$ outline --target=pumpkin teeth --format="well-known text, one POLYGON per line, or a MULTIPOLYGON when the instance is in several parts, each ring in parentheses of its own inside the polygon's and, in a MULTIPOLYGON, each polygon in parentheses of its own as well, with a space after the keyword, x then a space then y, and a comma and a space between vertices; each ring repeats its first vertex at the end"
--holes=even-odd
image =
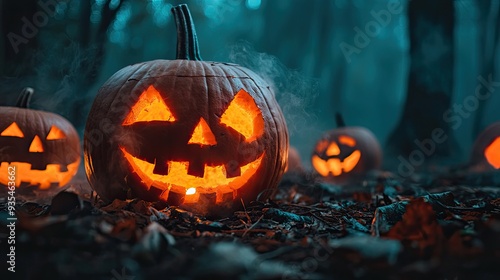
POLYGON ((236 177, 241 176, 241 169, 237 161, 230 161, 229 163, 225 164, 226 178, 232 178, 236 177))
POLYGON ((136 158, 130 154, 122 147, 120 147, 126 159, 129 163, 134 171, 148 188, 154 187, 165 190, 170 190, 184 195, 187 189, 193 187, 197 188, 197 193, 211 193, 215 192, 226 193, 231 193, 245 185, 254 175, 260 167, 265 154, 263 153, 256 160, 238 168, 228 168, 231 164, 212 166, 202 165, 204 177, 198 177, 187 174, 189 169, 196 165, 196 163, 184 161, 167 161, 169 175, 164 176, 152 173, 156 165, 136 158), (235 172, 240 172, 240 176, 228 177, 237 173, 235 172), (226 169, 233 171, 227 174, 226 169))
POLYGON ((31 170, 46 170, 47 168, 47 164, 34 162, 35 163, 31 163, 31 170))
POLYGON ((187 174, 193 176, 200 177, 200 178, 204 177, 205 171, 205 164, 200 160, 202 159, 196 159, 189 162, 187 168, 187 174))
POLYGON ((64 165, 62 164, 60 165, 59 166, 60 172, 64 172, 68 171, 68 165, 64 165))
MULTIPOLYGON (((17 175, 15 182, 16 187, 20 187, 22 182, 32 185, 38 185, 41 190, 47 189, 53 186, 62 186, 68 183, 78 170, 80 159, 77 159, 76 161, 67 165, 67 171, 62 171, 60 170, 63 165, 57 164, 47 164, 46 169, 40 170, 33 169, 31 163, 21 162, 0 162, 0 174, 7 174, 8 166, 16 166, 17 175)), ((7 176, 1 177, 0 175, 0 184, 7 185, 7 176)))
POLYGON ((158 161, 156 158, 155 160, 155 164, 153 172, 154 174, 163 175, 168 175, 168 171, 169 171, 168 167, 169 163, 166 161, 158 161))

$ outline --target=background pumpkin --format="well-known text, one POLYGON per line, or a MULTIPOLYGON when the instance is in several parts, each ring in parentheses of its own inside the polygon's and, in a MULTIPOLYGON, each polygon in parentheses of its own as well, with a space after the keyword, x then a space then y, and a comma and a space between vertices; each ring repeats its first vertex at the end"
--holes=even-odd
POLYGON ((337 128, 325 133, 320 140, 316 143, 311 159, 312 165, 315 170, 328 181, 339 184, 345 184, 353 182, 363 178, 368 171, 380 168, 382 155, 381 147, 373 133, 364 127, 346 127, 341 115, 336 114, 337 128))
POLYGON ((286 173, 292 173, 290 172, 299 173, 303 173, 305 170, 302 164, 302 160, 301 159, 300 154, 296 148, 292 146, 290 146, 288 152, 288 159, 287 166, 285 170, 286 173))
POLYGON ((88 117, 84 140, 84 153, 87 176, 91 185, 101 197, 107 200, 137 197, 151 201, 166 201, 173 205, 181 205, 205 214, 221 215, 253 200, 267 198, 275 189, 285 168, 288 149, 288 134, 284 118, 271 89, 258 75, 247 69, 233 64, 201 61, 196 34, 189 11, 185 4, 172 8, 177 23, 177 60, 156 60, 137 64, 123 68, 113 75, 99 90, 88 117), (96 141, 92 135, 103 133, 102 141, 96 141))
POLYGON ((495 122, 486 128, 477 138, 473 146, 470 161, 472 166, 474 170, 479 171, 486 171, 491 170, 500 169, 500 122, 495 122))
MULTIPOLYGON (((32 88, 25 88, 22 92, 15 107, 0 107, 0 174, 7 174, 9 165, 16 167, 15 185, 19 188, 17 192, 21 194, 33 190, 24 186, 35 186, 42 191, 52 188, 58 188, 68 183, 77 172, 80 161, 80 143, 78 135, 75 129, 65 118, 53 113, 29 109, 29 102, 34 92, 32 88)), ((0 184, 8 186, 8 176, 0 176, 0 184)))

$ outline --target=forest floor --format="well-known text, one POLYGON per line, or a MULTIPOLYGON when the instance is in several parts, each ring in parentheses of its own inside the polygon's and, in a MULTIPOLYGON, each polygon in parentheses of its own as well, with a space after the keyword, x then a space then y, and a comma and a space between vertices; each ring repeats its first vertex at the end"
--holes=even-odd
MULTIPOLYGON (((265 203, 254 203, 224 219, 211 220, 174 207, 160 209, 154 204, 138 200, 118 201, 105 205, 81 187, 72 187, 60 193, 47 203, 27 202, 18 197, 16 208, 17 213, 15 254, 16 270, 15 275, 3 268, 0 274, 2 279, 112 279, 116 280, 165 279, 455 279, 500 279, 500 178, 497 174, 477 174, 446 176, 421 175, 410 181, 402 181, 387 173, 380 173, 358 185, 343 187, 322 183, 309 174, 285 174, 276 195, 265 203)), ((5 240, 9 233, 6 223, 8 217, 7 204, 5 198, 0 204, 0 233, 2 241, 2 261, 6 256, 5 240)))

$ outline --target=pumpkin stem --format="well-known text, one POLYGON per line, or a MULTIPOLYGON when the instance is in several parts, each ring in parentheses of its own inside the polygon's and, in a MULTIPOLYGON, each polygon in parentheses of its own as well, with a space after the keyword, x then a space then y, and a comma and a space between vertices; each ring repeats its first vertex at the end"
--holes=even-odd
POLYGON ((31 98, 34 92, 34 89, 29 87, 27 87, 22 90, 20 95, 18 98, 16 105, 16 107, 28 109, 31 98))
POLYGON ((174 16, 175 21, 177 29, 177 52, 176 59, 192 60, 201 61, 202 59, 200 55, 197 36, 194 24, 189 10, 186 4, 182 4, 172 8, 171 10, 174 16))
POLYGON ((335 117, 336 123, 338 128, 344 127, 346 126, 345 122, 341 113, 337 112, 335 115, 335 117))

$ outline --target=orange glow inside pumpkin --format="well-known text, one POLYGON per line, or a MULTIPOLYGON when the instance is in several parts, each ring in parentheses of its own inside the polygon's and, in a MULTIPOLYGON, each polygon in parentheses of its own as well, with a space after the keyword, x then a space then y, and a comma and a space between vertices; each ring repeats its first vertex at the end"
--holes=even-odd
MULTIPOLYGON (((133 172, 137 174, 147 189, 154 186, 165 191, 158 197, 167 201, 169 191, 181 194, 185 194, 184 203, 196 203, 202 193, 216 193, 216 203, 223 201, 223 195, 231 192, 236 195, 235 191, 244 186, 260 167, 264 154, 263 152, 256 160, 240 167, 240 176, 227 178, 227 173, 224 165, 210 166, 205 163, 203 177, 188 175, 189 161, 167 161, 168 170, 167 175, 154 174, 155 164, 137 158, 127 152, 124 147, 120 147, 133 172)), ((232 128, 244 136, 246 142, 254 141, 264 133, 264 120, 261 112, 251 95, 243 89, 236 94, 226 110, 222 115, 220 122, 225 125, 232 128)), ((158 91, 151 85, 147 90, 143 92, 124 120, 123 125, 129 125, 137 122, 158 121, 175 121, 175 118, 158 91)), ((216 145, 217 141, 207 122, 204 118, 200 118, 187 144, 216 145)))
MULTIPOLYGON (((0 174, 8 174, 8 166, 16 166, 15 186, 17 187, 21 186, 21 182, 25 182, 31 185, 39 185, 39 189, 43 190, 50 188, 52 184, 56 184, 62 186, 68 183, 77 172, 80 159, 78 159, 67 166, 67 171, 61 173, 59 164, 48 164, 45 170, 31 170, 31 164, 22 162, 14 162, 10 163, 4 162, 0 162, 0 174)), ((8 185, 8 176, 0 176, 0 183, 4 185, 8 185)))
POLYGON ((324 176, 328 176, 330 172, 334 176, 338 176, 342 174, 342 171, 346 173, 352 171, 358 163, 361 157, 361 153, 358 149, 350 155, 341 162, 339 158, 331 158, 325 161, 316 155, 312 156, 312 164, 315 169, 320 175, 324 176))
POLYGON ((258 158, 252 162, 241 167, 241 175, 236 177, 227 178, 224 165, 212 166, 205 165, 203 178, 187 174, 188 170, 189 162, 171 161, 167 162, 168 168, 168 174, 164 175, 154 174, 154 164, 144 161, 133 156, 122 147, 120 148, 131 167, 134 173, 136 173, 145 185, 149 187, 154 186, 166 191, 160 197, 166 200, 168 197, 168 191, 173 191, 177 193, 187 194, 185 202, 193 203, 198 201, 197 197, 201 193, 217 193, 217 201, 222 200, 222 194, 235 191, 243 186, 258 170, 264 157, 264 153, 258 158), (188 193, 194 192, 192 189, 196 189, 191 198, 188 193))
POLYGON ((66 136, 63 131, 60 130, 57 126, 53 125, 50 130, 46 138, 48 140, 55 140, 62 139, 66 138, 66 136))
POLYGON ((341 135, 343 136, 339 136, 339 143, 352 147, 354 147, 356 144, 356 140, 354 138, 347 136, 341 135))
POLYGON ((199 199, 199 194, 196 190, 196 188, 192 187, 186 190, 186 195, 184 199, 184 203, 194 203, 198 201, 199 199))
POLYGON ((319 154, 320 153, 325 150, 328 146, 328 141, 324 140, 320 141, 316 146, 316 150, 319 154))
POLYGON ((500 169, 500 137, 498 137, 485 149, 484 153, 485 157, 490 165, 494 167, 496 169, 500 169))
POLYGON ((206 122, 203 118, 200 118, 200 120, 193 132, 192 136, 188 142, 188 144, 213 145, 217 145, 217 142, 214 135, 206 122))
POLYGON ((342 169, 343 167, 344 172, 348 172, 352 171, 359 161, 361 156, 361 152, 358 150, 355 151, 345 159, 344 158, 342 169))
MULTIPOLYGON (((331 158, 327 160, 322 160, 318 155, 313 155, 312 160, 312 164, 316 171, 321 175, 327 177, 330 173, 334 176, 340 176, 343 172, 346 173, 351 172, 356 166, 358 164, 361 157, 361 152, 358 150, 356 150, 347 157, 342 161, 338 158, 331 158)), ((316 151, 320 153, 326 149, 326 155, 330 157, 340 155, 341 151, 339 145, 333 141, 329 143, 326 141, 320 141, 316 147, 316 151)), ((356 140, 348 136, 342 135, 338 137, 338 143, 352 147, 356 146, 356 140)))
POLYGON ((152 86, 149 86, 140 96, 137 102, 133 106, 124 121, 122 125, 129 125, 137 122, 160 121, 165 121, 172 122, 176 120, 172 113, 170 109, 166 104, 160 94, 158 90, 152 86))
POLYGON ((249 93, 242 89, 235 95, 235 96, 221 118, 221 123, 232 128, 244 136, 246 142, 252 142, 262 135, 264 131, 264 120, 261 112, 254 100, 249 93))
MULTIPOLYGON (((74 162, 67 165, 67 170, 62 172, 60 164, 47 164, 45 170, 41 170, 31 169, 31 163, 23 162, 0 162, 0 174, 7 174, 8 168, 10 166, 15 166, 16 170, 15 182, 15 186, 18 187, 24 182, 30 185, 38 185, 39 189, 42 190, 47 189, 54 185, 62 186, 68 183, 77 172, 80 160, 79 158, 74 162)), ((19 127, 16 122, 14 122, 4 130, 0 135, 5 136, 24 138, 24 134, 19 127)), ((41 138, 37 135, 35 135, 29 146, 29 152, 34 153, 43 153, 45 150, 41 138)), ((48 140, 54 140, 66 138, 66 135, 57 126, 53 125, 49 131, 46 138, 48 140)), ((8 180, 7 176, 0 176, 0 184, 8 185, 8 180)))
POLYGON ((315 169, 320 175, 324 176, 328 176, 328 175, 330 171, 325 161, 316 155, 313 155, 312 160, 312 164, 315 169))
POLYGON ((37 135, 36 134, 33 140, 30 145, 29 150, 29 152, 38 153, 44 152, 44 150, 42 142, 39 136, 37 135))
POLYGON ((21 130, 17 124, 18 123, 14 122, 6 128, 0 135, 1 136, 5 136, 18 137, 23 138, 24 136, 23 132, 21 130))
POLYGON ((326 153, 328 156, 339 155, 340 153, 340 149, 338 145, 334 142, 332 142, 328 147, 326 153))

